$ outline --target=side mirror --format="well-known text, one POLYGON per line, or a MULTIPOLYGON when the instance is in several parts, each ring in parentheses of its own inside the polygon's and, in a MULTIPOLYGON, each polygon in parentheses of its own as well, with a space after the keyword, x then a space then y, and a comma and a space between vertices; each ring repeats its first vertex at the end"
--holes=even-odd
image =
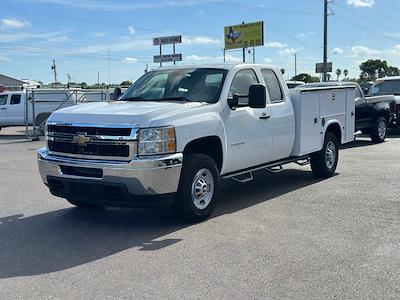
POLYGON ((266 106, 266 89, 264 85, 260 84, 250 85, 248 99, 249 99, 248 106, 251 108, 265 108, 266 106))
POLYGON ((113 95, 114 96, 114 100, 117 100, 122 94, 121 88, 119 87, 115 87, 113 95))
POLYGON ((233 94, 233 97, 229 98, 228 99, 228 106, 233 110, 235 110, 239 105, 239 94, 233 94))

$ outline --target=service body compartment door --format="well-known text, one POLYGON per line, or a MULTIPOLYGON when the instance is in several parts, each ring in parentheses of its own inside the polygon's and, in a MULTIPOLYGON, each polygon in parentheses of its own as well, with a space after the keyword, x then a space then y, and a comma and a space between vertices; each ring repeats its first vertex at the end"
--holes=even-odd
POLYGON ((354 137, 355 129, 355 90, 347 89, 346 110, 346 122, 345 139, 345 143, 346 143, 354 141, 355 135, 354 137))
POLYGON ((320 93, 318 92, 297 91, 296 93, 292 93, 292 97, 295 113, 295 122, 296 126, 295 133, 296 133, 295 140, 295 144, 293 149, 292 156, 300 156, 314 152, 315 152, 321 149, 321 124, 319 116, 320 116, 320 93))

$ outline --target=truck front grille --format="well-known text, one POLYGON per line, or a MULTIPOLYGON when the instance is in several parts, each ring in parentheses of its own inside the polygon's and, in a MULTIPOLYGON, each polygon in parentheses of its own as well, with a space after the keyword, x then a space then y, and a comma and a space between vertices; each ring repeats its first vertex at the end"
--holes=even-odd
POLYGON ((111 126, 107 127, 91 125, 83 125, 48 124, 47 129, 47 134, 48 146, 50 153, 54 155, 72 157, 88 159, 126 161, 131 160, 137 153, 137 128, 111 126))

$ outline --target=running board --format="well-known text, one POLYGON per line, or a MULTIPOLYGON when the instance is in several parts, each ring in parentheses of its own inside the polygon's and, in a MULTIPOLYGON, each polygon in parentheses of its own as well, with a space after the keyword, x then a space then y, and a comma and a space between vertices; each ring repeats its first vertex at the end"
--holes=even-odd
POLYGON ((232 177, 230 178, 236 181, 240 183, 245 183, 253 180, 254 178, 252 172, 248 172, 248 173, 243 174, 232 177), (244 176, 248 175, 248 177, 246 177, 244 176), (244 178, 240 178, 243 176, 244 178))
POLYGON ((242 170, 235 172, 225 174, 220 177, 225 179, 229 178, 241 183, 246 182, 253 180, 252 172, 265 169, 267 171, 275 174, 281 172, 283 169, 283 165, 291 163, 295 163, 301 166, 307 165, 309 162, 309 157, 307 154, 306 156, 296 157, 292 157, 285 159, 265 164, 242 170), (247 178, 239 178, 243 175, 247 175, 247 178), (277 172, 277 166, 279 169, 277 172))

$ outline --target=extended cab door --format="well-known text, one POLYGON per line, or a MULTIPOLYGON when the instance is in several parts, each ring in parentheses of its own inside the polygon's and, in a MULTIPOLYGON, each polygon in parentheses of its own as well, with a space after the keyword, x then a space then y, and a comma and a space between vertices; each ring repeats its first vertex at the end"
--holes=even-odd
POLYGON ((24 123, 24 112, 25 110, 24 103, 23 99, 25 95, 21 94, 11 94, 10 96, 9 103, 7 107, 8 120, 11 126, 12 125, 23 125, 24 123))
MULTIPOLYGON (((226 121, 227 149, 227 172, 237 171, 265 163, 271 160, 272 144, 272 126, 271 113, 268 107, 264 108, 254 109, 247 107, 239 107, 234 110, 230 110, 227 116, 226 121)), ((249 68, 237 71, 232 81, 229 93, 229 98, 236 94, 240 94, 240 103, 245 105, 248 101, 247 96, 249 92, 249 87, 254 84, 258 84, 259 81, 255 71, 249 68)))
POLYGON ((7 106, 8 94, 1 94, 0 97, 0 126, 2 126, 7 125, 7 106))
POLYGON ((294 117, 294 112, 292 104, 288 98, 288 95, 285 96, 284 91, 276 73, 273 69, 263 68, 261 71, 267 90, 269 96, 270 102, 267 106, 270 110, 272 115, 271 119, 273 131, 272 129, 271 133, 273 136, 273 149, 271 155, 271 160, 277 160, 289 157, 292 151, 294 143, 295 122, 294 117))

